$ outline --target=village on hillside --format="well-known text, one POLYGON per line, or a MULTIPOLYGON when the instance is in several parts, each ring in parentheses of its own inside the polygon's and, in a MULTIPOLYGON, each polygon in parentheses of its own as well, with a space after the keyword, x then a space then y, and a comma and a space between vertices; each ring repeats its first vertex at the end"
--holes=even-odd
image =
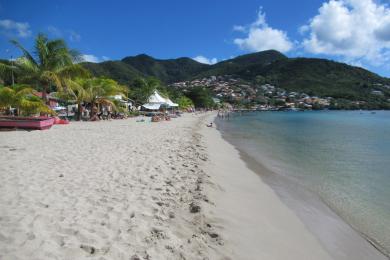
MULTIPOLYGON (((325 97, 311 96, 307 93, 292 91, 288 91, 282 88, 269 84, 254 84, 235 77, 231 75, 224 75, 222 76, 212 76, 194 80, 177 82, 170 85, 171 86, 180 89, 185 92, 195 87, 205 87, 211 91, 215 97, 214 100, 216 103, 225 102, 232 104, 239 104, 243 105, 248 109, 264 111, 283 110, 292 111, 297 110, 326 109, 338 107, 337 100, 331 97, 325 97)), ((367 102, 365 101, 350 101, 350 105, 356 107, 364 106, 367 102)), ((383 92, 379 90, 373 90, 370 94, 378 96, 384 96, 383 92)), ((390 88, 390 86, 382 86, 380 87, 390 88)), ((390 102, 389 98, 386 102, 390 102)))

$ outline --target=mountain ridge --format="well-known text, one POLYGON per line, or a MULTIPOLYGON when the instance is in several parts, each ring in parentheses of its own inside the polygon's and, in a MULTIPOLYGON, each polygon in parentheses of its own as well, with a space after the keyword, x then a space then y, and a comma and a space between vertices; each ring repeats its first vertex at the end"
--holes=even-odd
POLYGON ((270 50, 242 55, 210 65, 200 63, 188 57, 182 57, 174 59, 157 59, 145 54, 133 56, 128 56, 118 61, 107 61, 100 63, 81 63, 95 76, 108 76, 123 84, 129 85, 137 77, 156 77, 166 84, 212 76, 231 75, 256 84, 270 83, 291 91, 297 91, 308 92, 314 95, 344 97, 352 99, 364 95, 375 89, 383 91, 390 95, 388 88, 380 87, 380 85, 390 85, 390 79, 381 76, 365 69, 343 63, 325 59, 299 57, 295 58, 290 58, 275 50, 270 50))

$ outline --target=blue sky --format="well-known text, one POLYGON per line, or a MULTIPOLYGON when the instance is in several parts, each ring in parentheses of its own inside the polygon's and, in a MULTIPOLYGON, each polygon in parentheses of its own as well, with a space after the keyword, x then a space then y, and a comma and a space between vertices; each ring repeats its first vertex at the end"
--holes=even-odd
POLYGON ((85 59, 93 61, 101 61, 108 59, 118 60, 124 57, 144 53, 161 59, 183 57, 195 58, 199 61, 211 63, 246 53, 268 49, 276 49, 291 57, 299 56, 312 57, 323 57, 367 68, 381 75, 390 76, 389 62, 390 58, 390 17, 389 0, 303 0, 289 1, 275 0, 213 1, 199 0, 195 1, 177 0, 154 1, 150 0, 124 1, 94 1, 90 0, 80 1, 71 0, 65 1, 34 1, 0 0, 0 58, 7 58, 21 54, 9 43, 9 39, 15 38, 30 49, 35 35, 39 32, 47 33, 51 38, 62 37, 67 41, 70 47, 75 48, 85 55, 85 59))

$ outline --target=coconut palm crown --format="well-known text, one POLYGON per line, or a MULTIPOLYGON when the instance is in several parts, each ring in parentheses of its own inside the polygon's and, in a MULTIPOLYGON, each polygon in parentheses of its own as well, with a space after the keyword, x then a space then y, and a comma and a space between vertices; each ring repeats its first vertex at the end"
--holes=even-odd
MULTIPOLYGON (((49 40, 45 34, 38 34, 36 38, 33 52, 30 52, 23 47, 18 41, 14 40, 11 41, 16 47, 22 51, 23 56, 16 60, 14 68, 18 75, 18 81, 20 82, 33 84, 38 87, 42 87, 43 97, 46 101, 48 89, 54 85, 58 90, 62 90, 65 86, 64 82, 66 79, 76 76, 86 76, 88 73, 82 66, 76 63, 82 60, 80 55, 75 51, 68 48, 64 40, 60 39, 49 40)), ((0 71, 4 72, 12 68, 7 64, 2 64, 0 67, 0 71)))
MULTIPOLYGON (((118 110, 117 109, 113 96, 117 95, 121 95, 122 97, 127 98, 127 87, 120 85, 115 81, 107 78, 102 77, 100 78, 77 78, 69 80, 66 80, 67 90, 62 92, 64 96, 64 93, 67 97, 64 99, 72 100, 78 105, 77 120, 80 120, 81 118, 82 103, 86 103, 90 104, 92 108, 96 107, 98 108, 102 105, 110 105, 114 110, 118 110)), ((92 118, 95 113, 93 108, 90 115, 92 118)))
POLYGON ((53 112, 49 107, 45 105, 43 101, 35 95, 36 91, 28 85, 23 85, 17 84, 11 87, 0 87, 0 110, 5 110, 9 113, 11 110, 11 108, 16 108, 16 115, 22 114, 23 115, 30 115, 39 113, 43 113, 52 114, 53 112))

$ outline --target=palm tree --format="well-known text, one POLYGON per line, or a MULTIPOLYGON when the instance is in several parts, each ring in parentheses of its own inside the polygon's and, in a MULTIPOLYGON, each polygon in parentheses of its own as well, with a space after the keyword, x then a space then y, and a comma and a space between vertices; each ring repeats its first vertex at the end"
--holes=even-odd
POLYGON ((96 110, 98 111, 101 105, 108 105, 112 106, 116 111, 117 109, 113 96, 118 95, 125 97, 127 97, 127 88, 118 84, 117 82, 111 79, 103 78, 76 78, 75 80, 66 80, 67 90, 67 95, 71 101, 72 100, 78 104, 77 120, 81 120, 82 107, 82 103, 89 103, 91 106, 91 112, 90 117, 92 118, 95 114, 96 110))
POLYGON ((115 81, 111 79, 105 78, 92 78, 94 79, 87 80, 86 83, 87 100, 85 100, 91 104, 91 112, 90 117, 93 118, 95 114, 95 112, 100 110, 100 105, 107 105, 111 106, 115 110, 117 110, 117 106, 115 105, 113 96, 118 95, 122 95, 120 96, 126 97, 126 87, 120 85, 115 81))
POLYGON ((61 98, 63 100, 69 101, 72 103, 76 103, 78 107, 78 110, 76 114, 77 116, 77 120, 79 121, 81 120, 82 110, 82 104, 87 98, 87 94, 84 82, 88 79, 82 78, 77 78, 73 79, 69 79, 65 80, 65 82, 66 88, 65 88, 61 91, 57 93, 57 97, 61 98))
MULTIPOLYGON (((15 61, 15 69, 18 75, 18 81, 39 85, 42 87, 42 96, 45 101, 47 101, 47 92, 51 86, 56 86, 60 91, 64 86, 64 80, 77 76, 84 76, 89 73, 80 65, 75 63, 81 60, 80 55, 75 51, 68 48, 64 40, 60 39, 50 40, 43 34, 38 34, 35 40, 35 44, 33 53, 31 53, 24 48, 18 41, 14 40, 11 41, 16 47, 22 51, 23 56, 15 61)), ((12 68, 9 64, 3 63, 0 66, 0 73, 6 73, 12 68)))
POLYGON ((147 78, 139 78, 135 79, 132 85, 133 87, 131 94, 131 98, 135 100, 137 103, 142 104, 146 103, 148 99, 153 93, 156 89, 161 90, 159 91, 165 93, 164 89, 161 86, 161 84, 159 80, 155 78, 151 77, 147 78))
POLYGON ((25 85, 16 85, 13 87, 0 87, 0 108, 10 111, 12 107, 17 109, 17 115, 21 114, 28 115, 40 113, 46 113, 50 114, 54 112, 44 104, 41 99, 34 95, 37 92, 29 86, 25 85))
POLYGON ((2 60, 0 63, 0 83, 5 84, 6 82, 10 84, 14 85, 15 79, 15 73, 16 67, 14 64, 15 61, 13 60, 2 60))

